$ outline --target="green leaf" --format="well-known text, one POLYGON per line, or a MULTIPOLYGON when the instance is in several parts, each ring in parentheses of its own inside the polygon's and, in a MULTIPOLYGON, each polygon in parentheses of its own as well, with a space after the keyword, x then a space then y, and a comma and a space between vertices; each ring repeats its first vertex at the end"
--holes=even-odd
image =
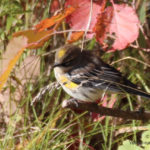
POLYGON ((145 150, 141 148, 135 144, 128 140, 127 140, 123 142, 123 145, 119 146, 118 150, 145 150))
POLYGON ((142 146, 145 147, 150 147, 150 130, 143 132, 141 139, 142 143, 142 146))

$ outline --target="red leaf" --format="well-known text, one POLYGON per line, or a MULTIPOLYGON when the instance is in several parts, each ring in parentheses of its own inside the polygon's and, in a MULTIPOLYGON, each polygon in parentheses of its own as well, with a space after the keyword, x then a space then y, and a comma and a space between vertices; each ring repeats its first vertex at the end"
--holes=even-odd
POLYGON ((110 9, 106 8, 104 12, 104 6, 102 6, 101 12, 98 16, 97 18, 97 22, 94 28, 93 29, 93 30, 96 34, 96 38, 98 42, 104 45, 105 45, 104 40, 106 37, 108 31, 109 33, 110 24, 112 19, 113 9, 111 9, 113 7, 109 7, 110 9))
POLYGON ((93 2, 91 6, 91 0, 66 0, 65 6, 66 4, 66 6, 70 6, 70 5, 77 8, 71 15, 67 17, 67 21, 72 29, 75 30, 81 30, 85 31, 87 30, 89 31, 87 36, 88 38, 92 38, 94 34, 92 30, 95 25, 97 21, 97 16, 100 10, 101 6, 93 2))
MULTIPOLYGON (((112 43, 112 47, 111 51, 117 50, 115 49, 121 50, 125 48, 131 43, 135 41, 138 37, 139 33, 139 21, 134 9, 131 7, 125 4, 118 5, 113 3, 113 14, 112 21, 110 23, 109 32, 109 36, 108 34, 106 39, 106 34, 105 37, 105 41, 108 37, 113 37, 114 41, 113 45, 112 43)), ((112 12, 112 8, 111 6, 107 8, 107 12, 108 14, 111 10, 112 12)), ((99 42, 103 44, 101 40, 100 38, 99 41, 99 42)))
POLYGON ((140 24, 137 16, 134 9, 133 8, 128 6, 129 5, 121 5, 113 4, 114 12, 114 16, 111 23, 110 28, 110 34, 115 33, 116 37, 116 39, 112 47, 115 49, 121 50, 123 49, 138 38, 139 32, 139 27, 138 25, 140 24))

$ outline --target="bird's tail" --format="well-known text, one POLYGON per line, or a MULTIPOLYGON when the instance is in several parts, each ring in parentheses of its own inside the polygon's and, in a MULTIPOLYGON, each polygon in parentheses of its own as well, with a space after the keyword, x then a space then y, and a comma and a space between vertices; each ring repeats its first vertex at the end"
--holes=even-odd
POLYGON ((131 87, 125 87, 123 88, 125 92, 130 94, 137 95, 138 95, 145 98, 150 99, 150 93, 147 93, 139 89, 131 87))
POLYGON ((116 83, 118 84, 114 83, 116 84, 112 84, 109 86, 108 84, 108 89, 110 89, 112 91, 124 93, 130 93, 128 94, 138 95, 145 98, 150 99, 150 93, 145 92, 137 88, 136 85, 135 85, 129 81, 127 80, 126 84, 122 84, 116 83))

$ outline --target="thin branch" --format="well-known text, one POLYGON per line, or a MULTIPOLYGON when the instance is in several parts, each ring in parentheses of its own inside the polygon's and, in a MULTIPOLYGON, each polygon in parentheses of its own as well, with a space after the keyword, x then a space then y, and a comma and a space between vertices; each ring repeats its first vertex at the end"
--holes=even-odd
POLYGON ((150 112, 136 111, 124 111, 119 109, 103 107, 98 105, 97 103, 90 103, 78 101, 74 99, 71 99, 63 101, 62 106, 63 108, 67 108, 76 109, 87 111, 98 113, 102 115, 110 116, 115 117, 126 119, 139 120, 143 120, 145 121, 150 120, 150 112))
POLYGON ((120 62, 124 60, 133 60, 144 65, 148 67, 150 67, 150 66, 147 62, 146 64, 145 62, 130 56, 126 56, 128 57, 125 57, 116 61, 114 61, 110 64, 113 65, 116 63, 120 62))
POLYGON ((82 43, 81 50, 85 49, 84 48, 84 46, 85 38, 90 28, 90 25, 92 20, 93 6, 93 0, 91 0, 91 1, 90 5, 91 3, 90 7, 90 11, 87 25, 84 33, 82 43))
POLYGON ((142 48, 136 45, 130 44, 130 47, 132 47, 136 49, 139 49, 146 52, 150 52, 150 48, 142 48))

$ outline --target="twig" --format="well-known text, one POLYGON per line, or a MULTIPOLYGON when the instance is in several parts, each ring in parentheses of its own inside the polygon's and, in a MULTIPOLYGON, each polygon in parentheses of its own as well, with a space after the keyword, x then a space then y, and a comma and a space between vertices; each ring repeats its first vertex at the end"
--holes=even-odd
POLYGON ((100 106, 96 103, 90 103, 78 101, 72 98, 72 99, 67 100, 63 101, 62 106, 63 108, 67 108, 76 109, 87 111, 98 113, 102 115, 110 116, 115 117, 126 119, 139 120, 143 120, 145 121, 150 120, 150 114, 149 112, 131 111, 124 111, 119 109, 109 108, 104 107, 100 106))
POLYGON ((93 6, 93 1, 91 0, 91 4, 90 2, 91 6, 90 4, 90 10, 89 14, 88 23, 87 23, 85 31, 83 37, 81 49, 82 51, 84 48, 84 46, 85 38, 87 34, 89 29, 90 29, 90 25, 92 20, 93 6))
POLYGON ((147 62, 146 64, 145 62, 130 56, 126 56, 128 57, 125 57, 116 61, 114 61, 110 64, 113 65, 116 63, 120 62, 124 60, 133 60, 144 65, 148 67, 150 67, 150 66, 147 62))
POLYGON ((139 49, 146 52, 150 52, 150 48, 142 48, 138 46, 131 44, 130 43, 130 47, 132 47, 136 49, 139 49))

